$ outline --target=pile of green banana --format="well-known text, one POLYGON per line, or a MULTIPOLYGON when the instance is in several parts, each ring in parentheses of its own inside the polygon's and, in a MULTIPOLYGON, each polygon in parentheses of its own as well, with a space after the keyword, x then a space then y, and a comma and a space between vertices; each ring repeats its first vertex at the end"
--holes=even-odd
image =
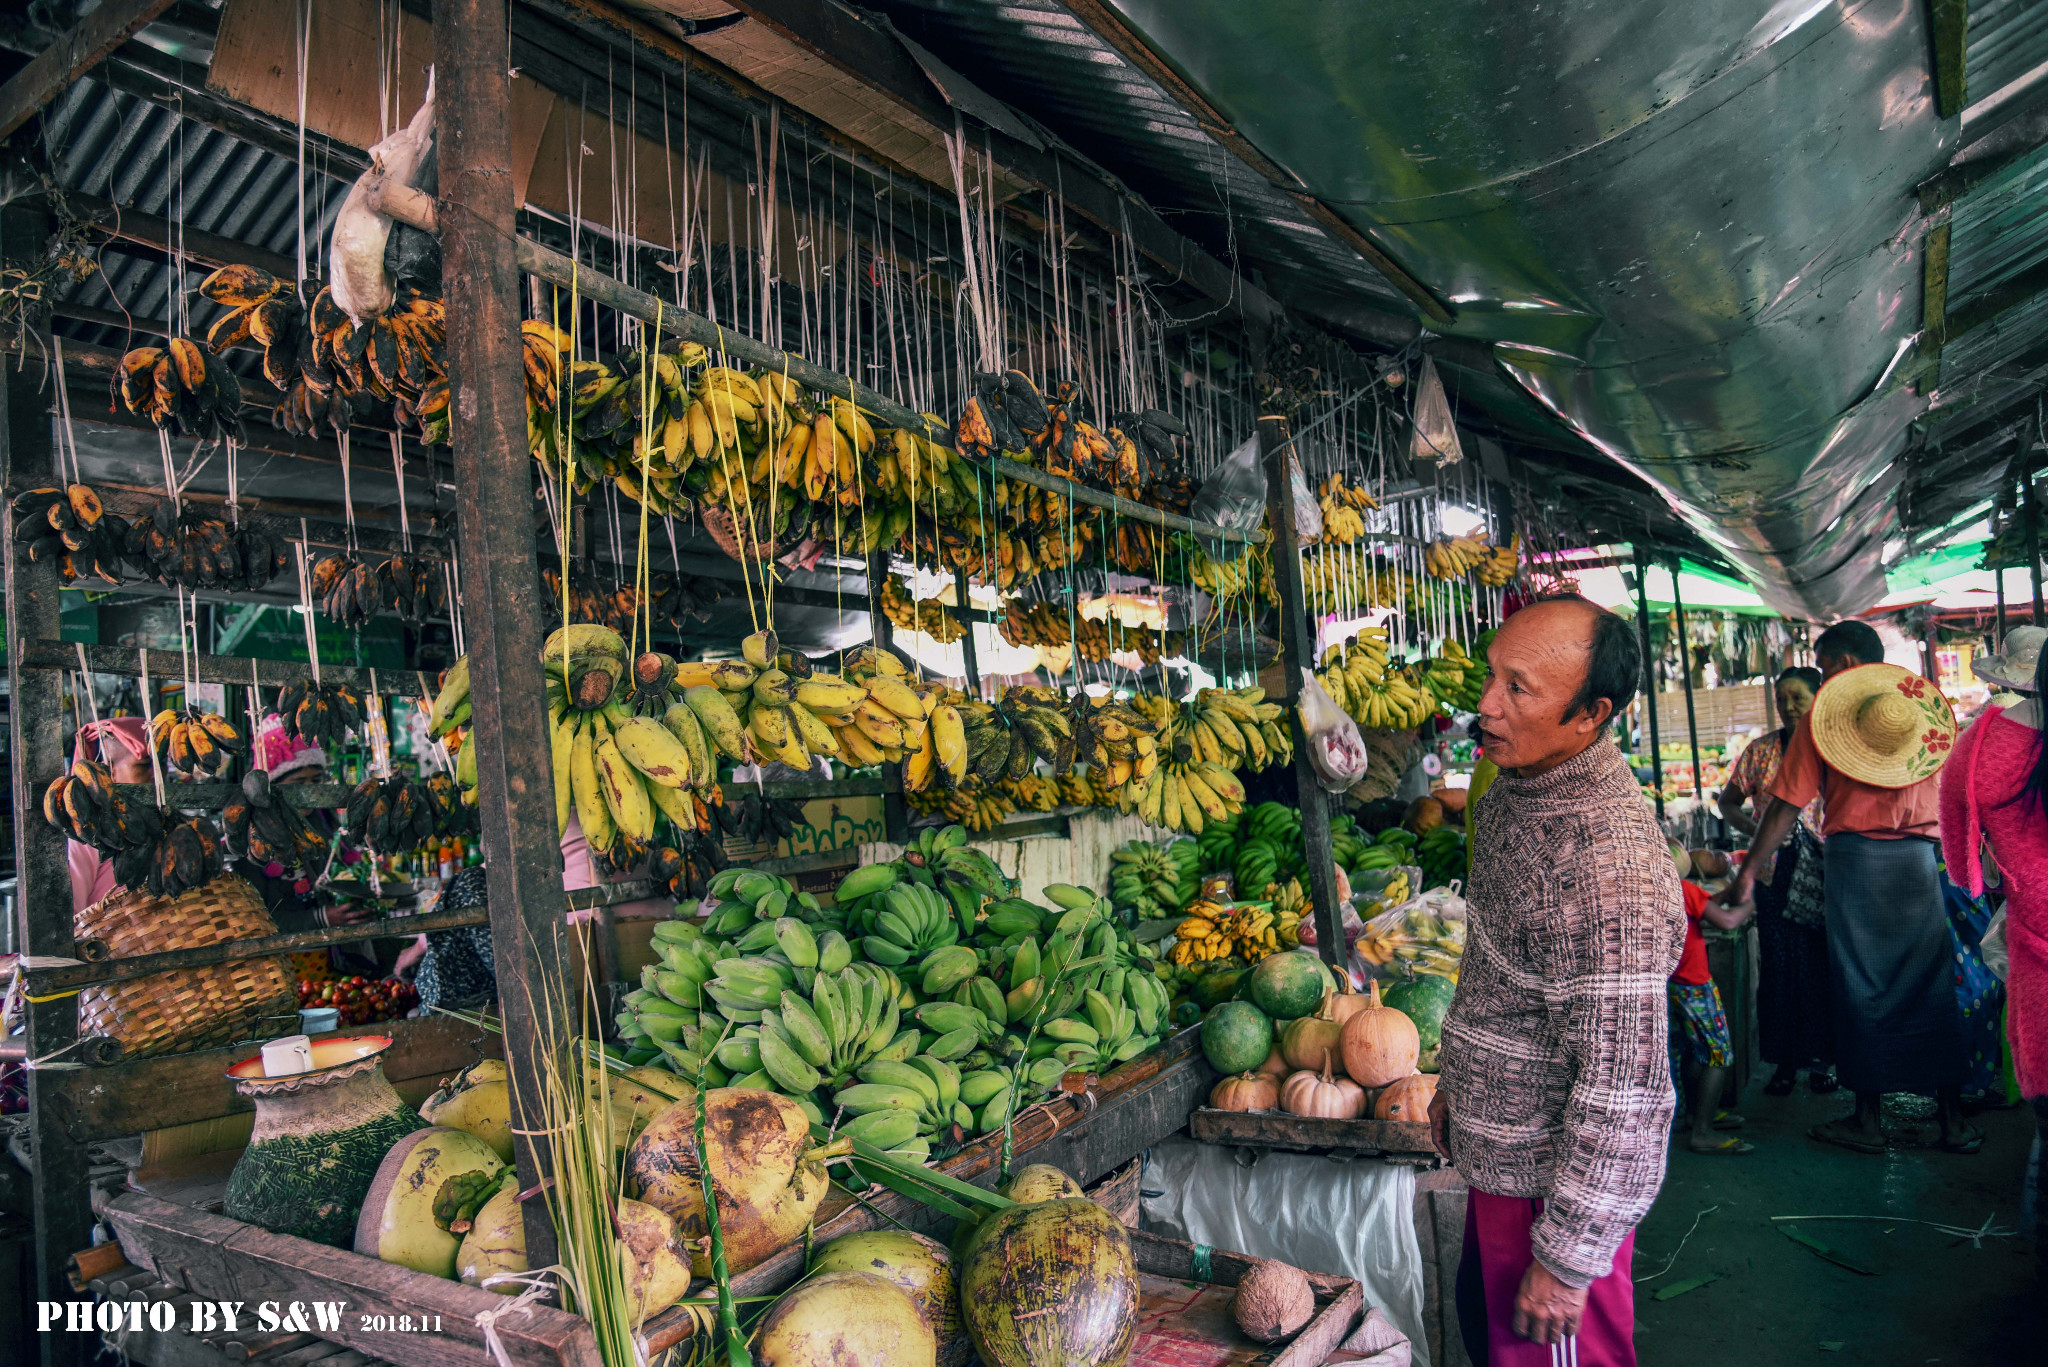
POLYGON ((1177 915, 1200 895, 1202 880, 1202 847, 1193 840, 1177 840, 1164 847, 1146 841, 1132 840, 1112 852, 1109 886, 1111 902, 1127 925, 1177 915))
POLYGON ((1007 897, 1016 887, 985 852, 969 847, 965 828, 955 825, 923 830, 897 861, 867 865, 846 876, 836 892, 835 906, 842 928, 859 937, 863 953, 873 962, 897 968, 975 934, 982 909, 989 900, 1007 897))
POLYGON ((890 1151, 919 1158, 1002 1126, 1013 1110, 1049 1094, 1069 1070, 1103 1070, 1151 1048, 1167 1025, 1168 993, 1105 901, 1069 884, 1048 887, 1052 910, 1009 895, 1009 882, 953 829, 931 833, 892 863, 865 866, 847 877, 830 907, 773 875, 729 868, 712 881, 719 903, 703 921, 672 920, 656 924, 653 945, 660 958, 625 999, 617 1022, 631 1062, 663 1061, 676 1073, 705 1084, 765 1087, 793 1097, 820 1124, 833 1124, 890 1151))

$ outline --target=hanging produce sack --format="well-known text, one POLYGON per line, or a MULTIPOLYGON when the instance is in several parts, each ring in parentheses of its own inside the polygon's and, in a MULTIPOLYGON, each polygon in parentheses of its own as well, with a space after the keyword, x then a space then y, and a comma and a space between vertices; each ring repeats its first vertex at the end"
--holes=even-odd
POLYGON ((1431 889, 1368 920, 1355 948, 1365 971, 1384 980, 1431 974, 1454 979, 1460 966, 1466 938, 1467 905, 1455 885, 1431 889))
POLYGON ((1298 705, 1309 754, 1323 788, 1330 792, 1342 792, 1356 784, 1367 773, 1369 758, 1363 738, 1355 721, 1341 710, 1309 669, 1303 667, 1303 691, 1298 705))
MULTIPOLYGON (((1190 509, 1190 518, 1237 531, 1248 531, 1258 526, 1265 516, 1268 491, 1256 433, 1231 451, 1200 487, 1190 509)), ((1308 483, 1297 456, 1289 452, 1288 465, 1293 491, 1297 540, 1304 545, 1320 541, 1323 529, 1320 505, 1308 483)))
MULTIPOLYGON (((219 1047, 269 1034, 287 1033, 297 1020, 298 1005, 286 958, 274 956, 169 972, 83 990, 80 995, 79 1035, 106 1035, 119 1041, 126 1059, 219 1047)), ((255 890, 238 875, 224 874, 174 898, 151 898, 146 892, 121 889, 76 914, 74 932, 78 939, 101 939, 115 960, 272 935, 278 930, 255 890)))
POLYGON ((1414 401, 1413 422, 1409 455, 1416 463, 1431 462, 1441 467, 1459 463, 1463 458, 1461 445, 1444 389, 1432 359, 1424 355, 1414 401))

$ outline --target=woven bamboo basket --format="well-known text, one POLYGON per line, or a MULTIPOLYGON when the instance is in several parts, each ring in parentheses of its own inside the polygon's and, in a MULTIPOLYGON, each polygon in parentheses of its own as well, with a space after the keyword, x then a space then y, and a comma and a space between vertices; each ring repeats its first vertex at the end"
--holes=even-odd
POLYGON ((1135 1228, 1139 1225, 1141 1209, 1141 1181, 1142 1159, 1133 1158, 1121 1168, 1086 1189, 1086 1195, 1114 1215, 1127 1227, 1135 1228))
MULTIPOLYGON (((80 1035, 107 1035, 121 1042, 123 1059, 225 1046, 293 1025, 298 1003, 286 960, 282 956, 250 959, 210 967, 174 971, 101 987, 86 987, 80 994, 80 1035)), ((225 874, 176 898, 152 898, 143 892, 121 889, 75 915, 75 935, 102 939, 116 959, 276 934, 276 928, 256 890, 238 875, 225 874)))

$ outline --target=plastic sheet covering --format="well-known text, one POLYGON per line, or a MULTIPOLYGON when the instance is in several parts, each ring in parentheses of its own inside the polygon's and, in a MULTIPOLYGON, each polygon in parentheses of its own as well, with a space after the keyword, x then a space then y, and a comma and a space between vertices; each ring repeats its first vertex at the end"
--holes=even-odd
POLYGON ((1168 1237, 1290 1263, 1307 1270, 1359 1280, 1367 1307, 1378 1306, 1413 1345, 1413 1367, 1430 1367, 1425 1329, 1423 1267, 1414 1224, 1415 1171, 1406 1165, 1365 1160, 1341 1163, 1318 1156, 1268 1152, 1249 1168, 1239 1164, 1232 1149, 1171 1137, 1150 1150, 1141 1177, 1144 1227, 1168 1237))
POLYGON ((1224 120, 1438 294, 1456 314, 1450 334, 1491 345, 1504 371, 1564 426, 1650 482, 1789 615, 1824 619, 1868 607, 1883 594, 1882 544, 1896 524, 1896 489, 1881 482, 1924 402, 1903 383, 1914 367, 1900 349, 1921 327, 1924 221, 1910 190, 1952 152, 1960 126, 1933 113, 1924 0, 1560 0, 1526 23, 1481 0, 1389 0, 1359 24, 1359 7, 1318 0, 1113 0, 1117 11, 1207 98, 1224 120))

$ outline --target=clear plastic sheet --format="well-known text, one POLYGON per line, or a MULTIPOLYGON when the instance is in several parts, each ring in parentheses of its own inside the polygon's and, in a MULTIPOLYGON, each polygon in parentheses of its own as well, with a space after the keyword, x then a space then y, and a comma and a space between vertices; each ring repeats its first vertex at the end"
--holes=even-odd
POLYGON ((1414 1224, 1415 1172, 1406 1165, 1367 1160, 1339 1163, 1317 1156, 1270 1152, 1249 1168, 1239 1164, 1232 1149, 1171 1137, 1149 1150, 1141 1177, 1144 1227, 1165 1236, 1260 1257, 1283 1260, 1307 1270, 1354 1278, 1361 1283, 1367 1308, 1378 1306, 1412 1344, 1414 1367, 1430 1367, 1424 1323, 1423 1268, 1414 1224))

